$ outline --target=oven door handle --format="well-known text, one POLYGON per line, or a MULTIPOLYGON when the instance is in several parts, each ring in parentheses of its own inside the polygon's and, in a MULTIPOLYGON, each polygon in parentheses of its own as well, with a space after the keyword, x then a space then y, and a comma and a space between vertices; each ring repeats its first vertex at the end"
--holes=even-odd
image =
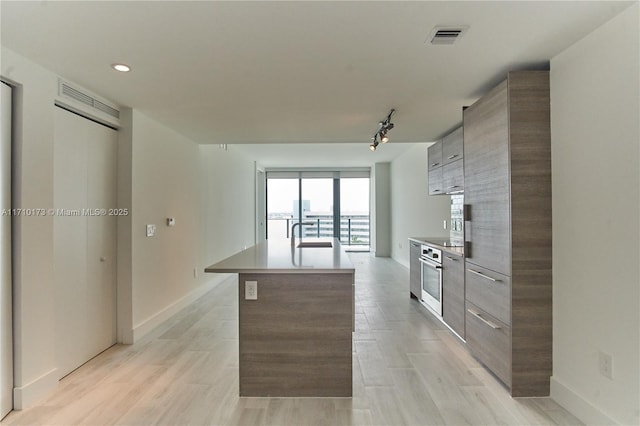
POLYGON ((442 269, 442 267, 441 265, 437 263, 426 259, 420 256, 419 261, 422 263, 435 269, 442 269))

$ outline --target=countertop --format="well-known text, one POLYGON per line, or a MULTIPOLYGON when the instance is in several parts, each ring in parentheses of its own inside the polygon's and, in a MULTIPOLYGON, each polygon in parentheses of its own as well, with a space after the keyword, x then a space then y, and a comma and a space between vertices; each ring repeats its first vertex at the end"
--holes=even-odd
POLYGON ((422 244, 427 244, 434 247, 446 252, 449 253, 460 256, 464 256, 464 247, 460 246, 456 246, 444 245, 448 239, 440 237, 409 237, 409 240, 422 244))
MULTIPOLYGON (((262 242, 205 268, 205 272, 226 273, 299 273, 303 274, 324 273, 354 273, 355 269, 348 256, 342 248, 338 239, 331 239, 303 238, 302 241, 332 241, 333 247, 313 248, 309 247, 301 248, 296 248, 292 251, 289 239, 271 239, 262 242)), ((296 246, 301 240, 296 239, 296 246)))

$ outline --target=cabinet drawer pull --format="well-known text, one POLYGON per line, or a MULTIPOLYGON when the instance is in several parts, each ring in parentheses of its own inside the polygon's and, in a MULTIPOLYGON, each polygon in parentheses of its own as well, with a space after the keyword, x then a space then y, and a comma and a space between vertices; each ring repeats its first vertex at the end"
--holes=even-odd
POLYGON ((431 166, 432 167, 438 166, 440 163, 438 162, 434 163, 432 163, 431 166))
POLYGON ((482 273, 478 271, 476 271, 472 269, 468 269, 466 270, 474 274, 491 281, 494 282, 501 282, 501 280, 493 278, 482 273))
POLYGON ((473 310, 469 308, 466 310, 485 324, 493 329, 500 329, 502 328, 498 325, 482 317, 482 315, 474 310, 473 310))
POLYGON ((448 256, 445 256, 446 259, 453 261, 458 261, 458 259, 448 256))
POLYGON ((459 156, 458 154, 455 154, 450 156, 446 159, 453 159, 459 156))
POLYGON ((453 185, 455 186, 451 186, 446 189, 453 189, 461 187, 457 185, 453 185))

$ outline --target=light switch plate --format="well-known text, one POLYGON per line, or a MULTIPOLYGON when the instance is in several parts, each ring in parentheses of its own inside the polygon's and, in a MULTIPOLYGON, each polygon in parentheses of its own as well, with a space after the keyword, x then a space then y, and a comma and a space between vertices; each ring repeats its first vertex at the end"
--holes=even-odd
POLYGON ((257 281, 245 281, 245 300, 257 300, 257 281))
POLYGON ((146 233, 147 237, 151 237, 155 236, 156 226, 153 224, 147 224, 146 227, 146 233))

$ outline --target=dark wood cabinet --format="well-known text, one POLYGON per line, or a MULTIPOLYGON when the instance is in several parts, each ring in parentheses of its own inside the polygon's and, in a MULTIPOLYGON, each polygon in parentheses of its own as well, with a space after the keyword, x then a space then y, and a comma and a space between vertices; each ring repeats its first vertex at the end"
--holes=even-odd
POLYGON ((443 186, 442 161, 442 141, 439 141, 428 148, 427 152, 428 186, 428 195, 440 195, 445 193, 443 186))
POLYGON ((459 160, 445 165, 442 168, 442 187, 445 193, 449 194, 462 192, 464 189, 464 177, 463 160, 459 160))
POLYGON ((551 187, 549 72, 545 71, 518 71, 509 73, 506 80, 464 111, 465 240, 466 336, 467 344, 472 353, 504 382, 513 396, 549 396, 552 355, 552 299, 551 187))
POLYGON ((442 166, 442 141, 438 141, 430 146, 427 151, 428 171, 430 171, 434 169, 442 166))
POLYGON ((466 224, 466 232, 471 243, 469 249, 465 253, 468 261, 509 276, 511 263, 509 241, 510 236, 509 157, 509 139, 507 82, 505 81, 482 98, 464 112, 465 162, 464 160, 465 196, 469 220, 466 224))
POLYGON ((440 195, 445 194, 443 183, 443 171, 442 167, 438 167, 428 171, 428 187, 429 195, 440 195))
POLYGON ((462 126, 461 126, 443 138, 442 143, 442 166, 462 159, 464 151, 463 150, 463 130, 462 126))
POLYGON ((421 271, 419 259, 421 254, 421 244, 410 240, 410 294, 420 300, 421 296, 421 271))
POLYGON ((511 285, 511 281, 509 277, 469 263, 466 268, 466 300, 470 302, 507 324, 511 323, 511 314, 510 310, 511 304, 510 295, 511 285))
POLYGON ((511 346, 511 328, 485 312, 471 303, 467 301, 466 320, 466 326, 467 334, 466 338, 467 346, 471 348, 474 355, 478 358, 501 380, 507 384, 512 383, 512 362, 510 346, 511 346))
POLYGON ((443 279, 442 302, 442 314, 444 322, 463 339, 465 338, 465 286, 464 257, 445 252, 443 255, 443 279))
POLYGON ((464 187, 463 150, 463 129, 460 127, 440 140, 428 148, 428 177, 429 195, 439 195, 463 192, 464 187))

